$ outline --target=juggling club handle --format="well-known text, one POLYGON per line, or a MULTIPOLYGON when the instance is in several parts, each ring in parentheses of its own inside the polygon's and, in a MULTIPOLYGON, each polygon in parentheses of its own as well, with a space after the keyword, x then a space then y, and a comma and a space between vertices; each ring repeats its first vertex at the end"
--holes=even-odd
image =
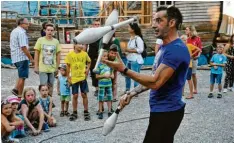
POLYGON ((100 48, 100 52, 95 66, 95 68, 93 70, 94 73, 96 73, 98 65, 100 62, 104 51, 103 47, 101 50, 100 48))

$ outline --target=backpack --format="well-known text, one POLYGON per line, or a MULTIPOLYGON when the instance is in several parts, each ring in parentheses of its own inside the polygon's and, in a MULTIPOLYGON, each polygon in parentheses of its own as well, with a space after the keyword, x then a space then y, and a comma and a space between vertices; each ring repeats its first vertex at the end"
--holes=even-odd
MULTIPOLYGON (((146 49, 147 47, 143 39, 142 39, 144 43, 143 53, 142 51, 141 55, 144 60, 147 56, 147 52, 146 49)), ((137 43, 135 39, 135 44, 137 48, 137 43)))

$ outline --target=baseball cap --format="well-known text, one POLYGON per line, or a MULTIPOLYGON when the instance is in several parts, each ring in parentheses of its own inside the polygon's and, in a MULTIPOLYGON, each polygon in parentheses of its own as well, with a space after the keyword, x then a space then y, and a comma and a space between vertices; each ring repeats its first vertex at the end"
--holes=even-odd
POLYGON ((62 68, 62 69, 66 70, 66 68, 67 68, 65 64, 60 64, 60 65, 58 69, 62 68))

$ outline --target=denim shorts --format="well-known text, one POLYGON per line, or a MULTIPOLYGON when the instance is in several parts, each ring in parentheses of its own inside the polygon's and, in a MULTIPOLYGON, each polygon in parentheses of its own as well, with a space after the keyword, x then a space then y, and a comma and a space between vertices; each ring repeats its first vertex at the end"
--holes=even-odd
POLYGON ((215 74, 211 73, 210 76, 210 84, 214 84, 216 80, 217 85, 218 84, 221 84, 222 76, 222 74, 215 74))
POLYGON ((79 92, 79 86, 80 88, 81 93, 88 93, 89 91, 88 84, 86 80, 85 80, 72 84, 72 94, 75 95, 73 94, 78 94, 79 92))
POLYGON ((51 73, 39 72, 40 84, 47 85, 49 85, 53 87, 54 82, 55 78, 54 77, 54 73, 51 73))
POLYGON ((20 78, 24 78, 24 79, 28 78, 29 72, 29 61, 27 60, 23 60, 25 61, 22 61, 14 63, 14 64, 17 68, 18 72, 18 77, 20 78))
POLYGON ((189 68, 187 72, 187 77, 186 78, 187 80, 191 80, 192 74, 192 68, 189 68))

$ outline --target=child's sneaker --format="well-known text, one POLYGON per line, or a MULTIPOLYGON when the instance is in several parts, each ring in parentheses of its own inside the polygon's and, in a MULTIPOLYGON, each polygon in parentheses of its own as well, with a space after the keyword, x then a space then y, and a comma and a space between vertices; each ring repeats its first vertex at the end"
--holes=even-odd
POLYGON ((213 97, 213 93, 209 93, 208 98, 212 98, 213 97))
POLYGON ((223 91, 223 93, 227 93, 228 89, 227 91, 227 88, 224 88, 223 91))
POLYGON ((108 116, 109 118, 112 114, 112 112, 108 112, 108 116))
POLYGON ((90 113, 88 111, 84 111, 84 119, 85 121, 89 121, 90 119, 90 113))
POLYGON ((45 133, 46 132, 50 131, 49 126, 47 122, 44 122, 43 125, 42 129, 45 133))
POLYGON ((217 98, 222 98, 222 94, 220 93, 219 92, 217 98))
POLYGON ((101 111, 98 115, 98 119, 103 119, 103 113, 101 111))

